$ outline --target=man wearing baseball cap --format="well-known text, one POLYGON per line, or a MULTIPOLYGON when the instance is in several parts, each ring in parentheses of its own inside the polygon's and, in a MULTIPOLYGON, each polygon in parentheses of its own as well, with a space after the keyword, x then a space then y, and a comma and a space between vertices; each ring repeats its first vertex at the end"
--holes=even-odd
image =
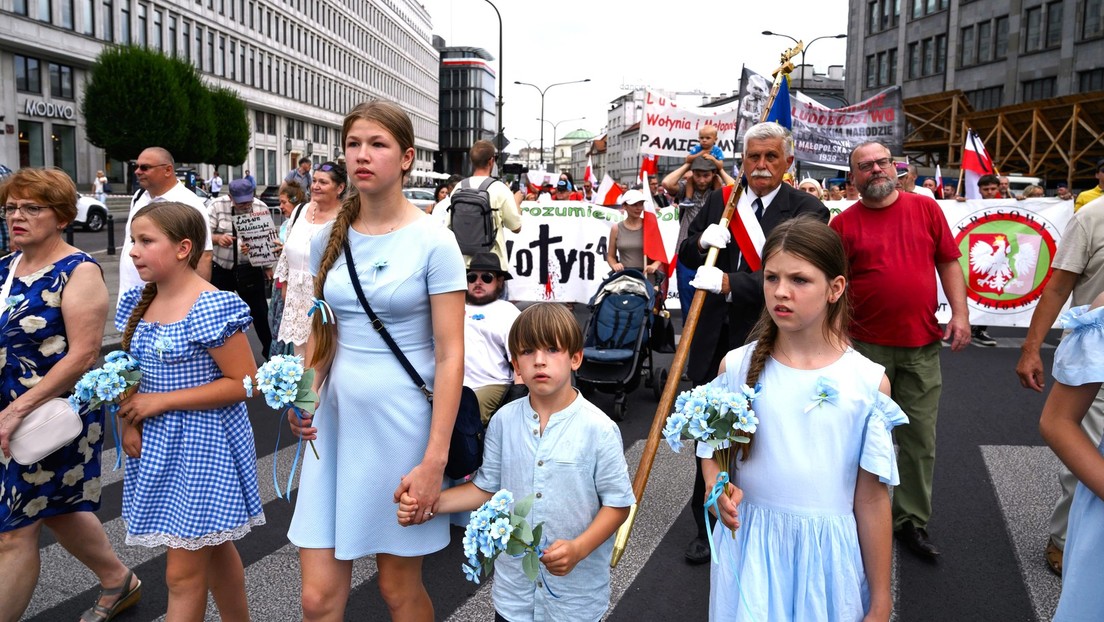
POLYGON ((264 267, 252 265, 248 251, 240 242, 234 216, 248 214, 268 214, 268 208, 264 203, 254 197, 254 186, 246 179, 235 179, 228 184, 228 194, 214 199, 209 207, 209 223, 213 247, 212 284, 222 290, 236 292, 249 307, 253 321, 253 326, 261 343, 263 353, 267 356, 270 350, 272 336, 268 320, 268 306, 265 291, 266 275, 264 267))

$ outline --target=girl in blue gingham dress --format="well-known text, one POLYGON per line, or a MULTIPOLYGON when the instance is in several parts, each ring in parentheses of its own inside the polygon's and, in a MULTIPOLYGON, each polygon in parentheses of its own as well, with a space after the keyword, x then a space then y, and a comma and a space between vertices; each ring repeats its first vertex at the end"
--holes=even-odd
POLYGON ((209 584, 223 619, 247 619, 242 563, 232 541, 243 537, 253 526, 265 523, 256 474, 256 450, 244 398, 243 377, 256 374, 255 361, 244 332, 251 321, 249 308, 235 293, 216 290, 194 271, 202 253, 206 225, 194 208, 175 203, 154 203, 139 211, 131 224, 134 247, 130 254, 147 285, 124 292, 118 306, 115 325, 124 333, 123 348, 137 359, 143 372, 138 392, 120 403, 118 414, 127 458, 123 494, 123 515, 127 528, 126 543, 147 546, 168 546, 167 574, 170 578, 168 617, 201 618, 207 602, 209 584))

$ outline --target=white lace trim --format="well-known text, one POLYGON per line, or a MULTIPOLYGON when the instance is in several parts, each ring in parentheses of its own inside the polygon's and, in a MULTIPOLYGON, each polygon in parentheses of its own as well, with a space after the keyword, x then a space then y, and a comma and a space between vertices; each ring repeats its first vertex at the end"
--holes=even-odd
POLYGON ((225 542, 240 539, 250 532, 252 527, 267 524, 263 513, 249 519, 245 524, 232 529, 200 536, 196 538, 184 538, 174 535, 159 533, 133 535, 128 532, 125 541, 127 545, 133 545, 149 547, 158 547, 163 546, 194 551, 205 547, 216 546, 225 542))
POLYGON ((305 345, 311 332, 311 319, 307 316, 312 304, 314 289, 314 280, 309 272, 299 271, 291 271, 286 286, 285 304, 279 330, 278 339, 286 343, 293 343, 299 346, 305 345))

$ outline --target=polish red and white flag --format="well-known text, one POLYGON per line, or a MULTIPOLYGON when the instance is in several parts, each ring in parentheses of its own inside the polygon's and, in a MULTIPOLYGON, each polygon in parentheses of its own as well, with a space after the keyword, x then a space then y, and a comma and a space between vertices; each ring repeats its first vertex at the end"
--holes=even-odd
POLYGON ((669 247, 673 247, 674 240, 670 240, 670 244, 663 238, 658 219, 658 212, 651 194, 648 189, 648 173, 644 172, 642 179, 642 192, 645 197, 643 219, 643 250, 646 257, 655 260, 662 259, 665 265, 670 265, 673 253, 669 251, 669 247))
POLYGON ((604 206, 614 206, 618 205, 618 199, 622 193, 621 187, 606 173, 603 177, 602 181, 595 193, 595 203, 604 206))
POLYGON ((962 154, 962 169, 964 177, 964 195, 966 199, 982 199, 981 195, 977 185, 978 180, 984 175, 996 174, 996 169, 980 138, 972 129, 968 129, 962 154))
POLYGON ((593 166, 591 157, 588 155, 587 163, 584 174, 584 180, 589 181, 594 187, 598 187, 598 180, 595 174, 593 166))
POLYGON ((940 165, 936 164, 935 179, 936 185, 935 194, 937 199, 944 199, 944 186, 943 179, 941 173, 940 165))

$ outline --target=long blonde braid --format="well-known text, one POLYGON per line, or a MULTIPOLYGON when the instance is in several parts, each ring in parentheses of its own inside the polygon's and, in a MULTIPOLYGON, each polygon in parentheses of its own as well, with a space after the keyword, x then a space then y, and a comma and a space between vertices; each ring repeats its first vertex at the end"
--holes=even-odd
MULTIPOLYGON (((345 200, 334 219, 332 227, 314 283, 314 296, 319 300, 324 300, 325 283, 329 272, 337 260, 343 253, 343 247, 347 240, 349 229, 358 217, 360 212, 360 194, 355 194, 345 200)), ((331 357, 336 347, 335 338, 335 326, 323 323, 323 314, 317 313, 312 316, 312 331, 315 337, 315 343, 311 365, 315 366, 331 357)))

